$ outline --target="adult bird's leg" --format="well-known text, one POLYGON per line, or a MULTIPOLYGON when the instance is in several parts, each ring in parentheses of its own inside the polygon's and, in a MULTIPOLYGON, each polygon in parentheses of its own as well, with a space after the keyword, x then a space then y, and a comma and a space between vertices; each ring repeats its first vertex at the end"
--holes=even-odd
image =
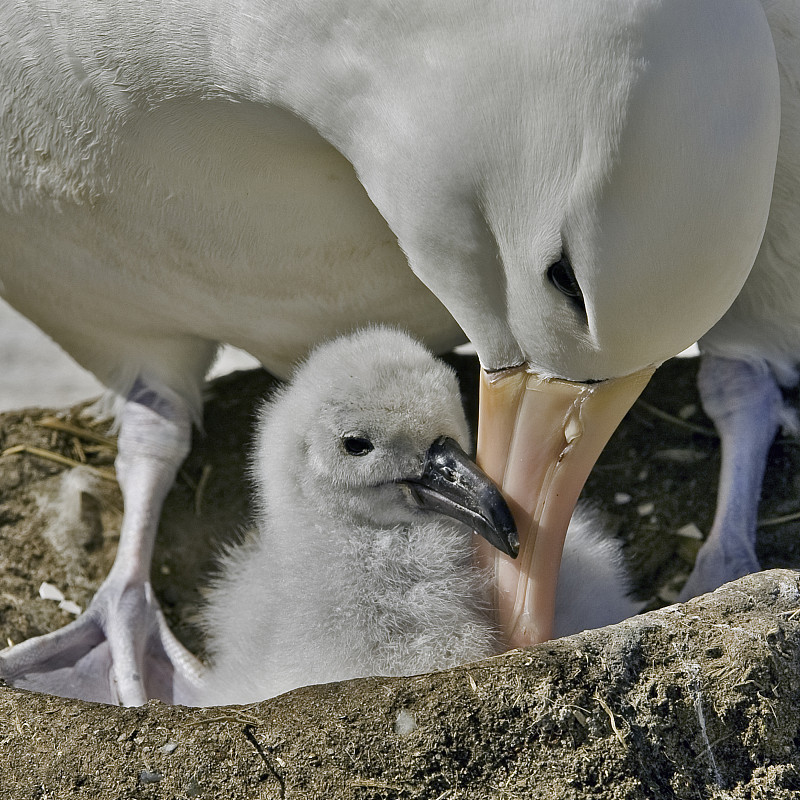
POLYGON ((768 452, 779 427, 783 407, 782 394, 767 364, 703 355, 698 382, 704 410, 713 421, 721 438, 721 465, 716 512, 711 532, 700 550, 693 570, 679 597, 681 601, 712 590, 727 582, 761 569, 755 551, 756 518, 768 452))
POLYGON ((116 467, 124 502, 124 515, 117 554, 112 569, 85 612, 78 619, 58 631, 29 640, 0 653, 0 676, 15 685, 55 694, 127 705, 141 705, 150 697, 178 703, 189 700, 200 679, 203 667, 178 641, 168 628, 148 578, 162 504, 190 447, 191 421, 185 402, 170 390, 152 388, 139 379, 130 392, 122 413, 116 467))

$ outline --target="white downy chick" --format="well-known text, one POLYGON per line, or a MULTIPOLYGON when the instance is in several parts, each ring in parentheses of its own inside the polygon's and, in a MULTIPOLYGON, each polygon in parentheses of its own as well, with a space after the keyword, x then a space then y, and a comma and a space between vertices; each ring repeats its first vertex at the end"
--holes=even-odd
MULTIPOLYGON (((213 662, 198 700, 200 706, 258 701, 299 686, 375 674, 400 676, 445 668, 493 654, 501 647, 489 608, 488 576, 472 565, 471 529, 478 529, 502 550, 515 551, 517 540, 511 516, 498 491, 462 451, 470 445, 455 372, 404 333, 375 327, 318 347, 296 373, 294 379, 263 407, 250 470, 257 489, 256 527, 242 544, 227 552, 202 614, 213 662)), ((591 534, 589 521, 568 538, 563 569, 576 568, 576 580, 564 582, 567 594, 575 593, 582 610, 565 596, 558 631, 563 634, 579 629, 582 613, 589 611, 587 626, 612 623, 638 610, 629 599, 618 544, 591 534)))

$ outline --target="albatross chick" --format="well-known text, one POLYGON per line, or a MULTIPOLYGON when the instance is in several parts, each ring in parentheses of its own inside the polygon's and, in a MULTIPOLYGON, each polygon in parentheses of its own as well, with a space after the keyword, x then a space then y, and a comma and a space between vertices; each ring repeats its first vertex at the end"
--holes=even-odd
MULTIPOLYGON (((502 648, 490 610, 488 573, 473 566, 472 527, 502 530, 513 522, 499 492, 465 454, 470 440, 454 372, 407 335, 379 327, 320 346, 299 369, 294 380, 262 409, 250 471, 257 491, 256 525, 243 543, 227 552, 203 612, 213 663, 197 702, 204 705, 253 702, 305 685, 375 674, 404 675, 444 668, 490 655, 502 648)), ((618 544, 591 532, 592 520, 572 525, 565 552, 556 626, 559 633, 615 622, 639 610, 629 597, 618 544)))

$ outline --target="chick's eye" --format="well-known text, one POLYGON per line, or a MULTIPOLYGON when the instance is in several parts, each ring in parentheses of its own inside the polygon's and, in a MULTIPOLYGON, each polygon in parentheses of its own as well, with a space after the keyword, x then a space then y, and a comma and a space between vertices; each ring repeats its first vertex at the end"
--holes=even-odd
POLYGON ((367 454, 374 449, 374 445, 367 437, 357 436, 343 436, 342 441, 345 451, 349 454, 355 456, 362 456, 367 454))

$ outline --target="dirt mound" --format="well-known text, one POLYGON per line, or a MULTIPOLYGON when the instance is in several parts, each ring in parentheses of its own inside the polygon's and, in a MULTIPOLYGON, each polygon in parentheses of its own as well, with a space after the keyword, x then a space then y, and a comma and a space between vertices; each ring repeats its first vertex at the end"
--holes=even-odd
POLYGON ((791 798, 800 790, 800 578, 791 571, 772 571, 747 578, 689 604, 653 612, 616 626, 519 651, 447 672, 404 679, 373 678, 298 690, 262 704, 226 709, 185 709, 152 702, 143 708, 123 709, 32 694, 8 688, 0 689, 0 783, 7 798, 326 798, 606 798, 791 798))

